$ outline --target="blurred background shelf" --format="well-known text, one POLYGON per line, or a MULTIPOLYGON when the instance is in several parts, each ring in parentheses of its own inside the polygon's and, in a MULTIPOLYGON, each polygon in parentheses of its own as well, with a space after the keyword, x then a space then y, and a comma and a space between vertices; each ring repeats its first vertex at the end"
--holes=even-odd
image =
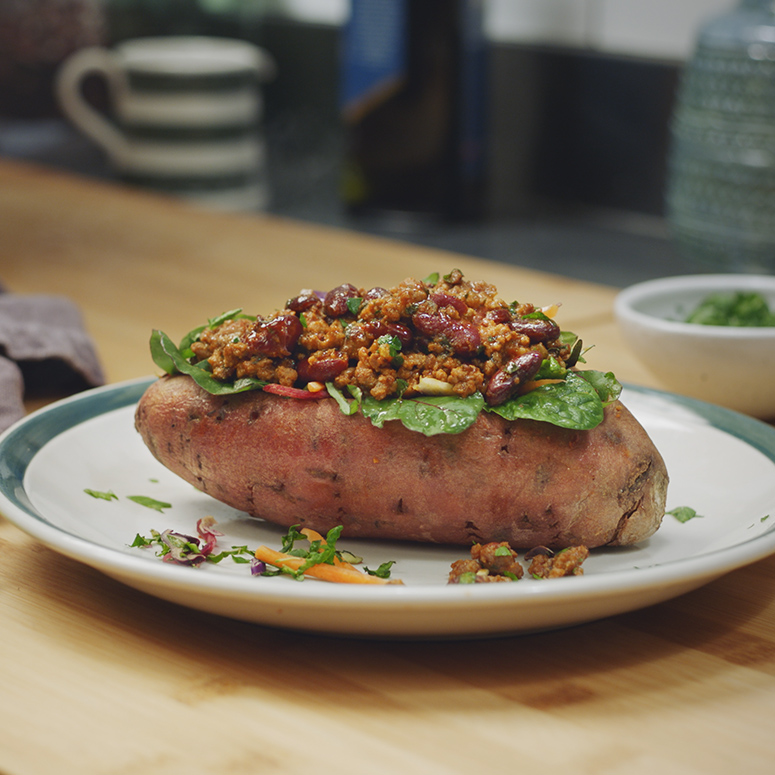
MULTIPOLYGON (((670 117, 679 76, 698 19, 729 4, 724 0, 693 0, 667 23, 659 2, 645 17, 641 4, 618 0, 544 0, 540 2, 488 0, 488 191, 484 217, 470 221, 433 221, 396 214, 384 217, 353 216, 342 205, 339 190, 344 141, 338 102, 340 34, 347 3, 340 0, 313 3, 302 0, 170 0, 162 4, 139 0, 96 0, 106 10, 105 44, 140 35, 198 33, 243 37, 267 49, 278 63, 278 77, 265 87, 268 169, 272 195, 269 213, 370 233, 622 287, 652 277, 708 271, 676 255, 664 219, 664 194, 670 117)), ((53 105, 29 113, 10 109, 0 89, 0 156, 32 161, 103 179, 112 177, 103 153, 69 126, 53 105)), ((68 0, 31 0, 33 4, 68 0)))

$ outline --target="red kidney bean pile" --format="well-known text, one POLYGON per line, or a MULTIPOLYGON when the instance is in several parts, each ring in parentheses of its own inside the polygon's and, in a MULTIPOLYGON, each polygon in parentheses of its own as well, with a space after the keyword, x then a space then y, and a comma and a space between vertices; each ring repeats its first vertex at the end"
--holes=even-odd
POLYGON ((256 319, 234 318, 201 333, 192 348, 197 361, 208 360, 214 376, 227 382, 248 376, 298 389, 331 381, 340 389, 353 384, 378 400, 399 395, 410 396, 427 391, 428 378, 449 385, 452 394, 465 397, 480 390, 489 404, 498 406, 532 381, 544 359, 550 355, 570 367, 571 349, 559 341, 560 329, 554 321, 542 315, 530 317, 536 310, 532 304, 502 301, 491 283, 464 280, 461 271, 455 270, 434 282, 408 279, 391 289, 376 287, 367 290, 345 283, 325 293, 307 290, 287 301, 285 307, 270 316, 256 319))

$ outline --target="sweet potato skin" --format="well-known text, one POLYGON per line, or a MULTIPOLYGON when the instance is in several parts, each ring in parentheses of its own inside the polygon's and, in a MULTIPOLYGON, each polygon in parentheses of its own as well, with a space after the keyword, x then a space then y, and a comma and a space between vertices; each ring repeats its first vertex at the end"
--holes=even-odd
POLYGON ((220 397, 209 395, 186 376, 164 377, 152 384, 141 398, 135 416, 136 428, 153 455, 165 466, 210 496, 249 514, 283 526, 298 524, 323 531, 342 524, 346 536, 466 545, 473 542, 508 541, 514 548, 625 545, 644 540, 658 529, 664 513, 668 476, 664 461, 643 428, 619 401, 607 407, 605 420, 592 431, 573 431, 526 419, 511 423, 492 413, 481 413, 475 424, 461 434, 426 437, 391 421, 379 430, 361 415, 345 417, 332 399, 296 400, 255 392, 220 397))

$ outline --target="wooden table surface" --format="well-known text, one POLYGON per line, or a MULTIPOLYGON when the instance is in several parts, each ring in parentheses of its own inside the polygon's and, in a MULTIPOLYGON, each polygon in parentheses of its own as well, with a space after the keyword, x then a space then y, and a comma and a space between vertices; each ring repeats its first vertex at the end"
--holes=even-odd
MULTIPOLYGON (((45 548, 0 517, 0 774, 77 773, 100 775, 191 773, 447 773, 534 769, 611 774, 772 772, 775 749, 771 730, 775 716, 775 557, 760 561, 670 602, 566 630, 525 636, 456 642, 362 641, 276 630, 192 611, 140 593, 45 548)), ((613 369, 623 381, 654 384, 624 347, 612 319, 614 289, 386 240, 268 217, 209 213, 172 201, 6 161, 0 163, 0 280, 10 292, 63 294, 79 304, 110 383, 154 373, 146 342, 154 326, 177 338, 206 317, 237 306, 267 313, 304 287, 392 285, 406 277, 459 267, 469 277, 495 282, 502 296, 540 303, 563 302, 559 322, 595 345, 587 360, 591 367, 613 369)))

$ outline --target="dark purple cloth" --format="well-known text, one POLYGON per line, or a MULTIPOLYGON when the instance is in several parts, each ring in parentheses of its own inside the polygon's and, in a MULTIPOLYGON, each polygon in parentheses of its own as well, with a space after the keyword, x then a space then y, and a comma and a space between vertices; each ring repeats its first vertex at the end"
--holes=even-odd
POLYGON ((0 431, 4 429, 24 415, 23 397, 44 395, 59 396, 104 384, 104 376, 92 340, 84 328, 80 312, 74 304, 64 297, 49 295, 26 295, 0 292, 0 431))
POLYGON ((14 362, 0 356, 0 432, 8 427, 23 416, 25 412, 23 401, 24 386, 21 370, 14 362))

